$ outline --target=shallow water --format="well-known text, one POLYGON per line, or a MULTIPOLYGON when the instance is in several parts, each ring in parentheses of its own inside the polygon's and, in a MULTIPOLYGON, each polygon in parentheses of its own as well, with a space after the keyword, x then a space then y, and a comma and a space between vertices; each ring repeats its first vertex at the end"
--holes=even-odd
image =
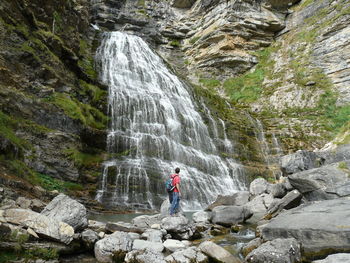
MULTIPOLYGON (((135 212, 137 213, 121 214, 89 214, 88 219, 102 222, 117 222, 121 221, 131 223, 132 219, 139 216, 146 215, 150 216, 151 215, 155 215, 155 213, 151 213, 149 214, 142 212, 139 213, 135 212)), ((192 216, 195 211, 186 211, 188 212, 183 212, 183 213, 190 221, 192 220, 192 216)))

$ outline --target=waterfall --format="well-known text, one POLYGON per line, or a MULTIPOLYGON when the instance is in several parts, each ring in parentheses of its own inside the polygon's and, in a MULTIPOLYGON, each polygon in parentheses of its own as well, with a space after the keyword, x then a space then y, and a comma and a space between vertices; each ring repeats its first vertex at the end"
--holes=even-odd
POLYGON ((110 157, 105 163, 96 198, 100 202, 112 206, 125 206, 137 208, 154 208, 162 202, 166 195, 164 182, 176 167, 180 167, 182 200, 183 209, 188 210, 199 209, 211 202, 220 194, 231 194, 246 187, 241 183, 240 176, 244 176, 241 166, 231 158, 222 158, 215 142, 210 136, 208 129, 198 111, 187 86, 168 70, 161 58, 155 54, 141 38, 121 32, 105 33, 101 44, 96 53, 96 60, 101 71, 100 78, 109 87, 108 106, 110 121, 107 139, 107 149, 110 157))

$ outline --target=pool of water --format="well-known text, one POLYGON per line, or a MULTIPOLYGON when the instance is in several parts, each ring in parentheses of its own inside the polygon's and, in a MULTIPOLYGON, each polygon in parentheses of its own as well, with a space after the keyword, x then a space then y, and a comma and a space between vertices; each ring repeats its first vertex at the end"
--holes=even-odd
MULTIPOLYGON (((103 222, 117 222, 121 221, 130 223, 131 222, 133 218, 143 215, 156 215, 153 213, 149 213, 149 214, 142 212, 143 213, 134 212, 136 213, 120 214, 89 214, 88 219, 103 222)), ((197 211, 188 211, 183 213, 191 222, 192 219, 192 215, 197 211)))

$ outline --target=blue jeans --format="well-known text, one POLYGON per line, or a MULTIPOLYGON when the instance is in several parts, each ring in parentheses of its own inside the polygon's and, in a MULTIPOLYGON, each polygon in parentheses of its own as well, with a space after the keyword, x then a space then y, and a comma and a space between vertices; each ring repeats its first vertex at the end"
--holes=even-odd
POLYGON ((170 215, 174 215, 177 211, 179 207, 180 198, 179 197, 179 193, 177 192, 173 192, 173 198, 170 209, 170 215))

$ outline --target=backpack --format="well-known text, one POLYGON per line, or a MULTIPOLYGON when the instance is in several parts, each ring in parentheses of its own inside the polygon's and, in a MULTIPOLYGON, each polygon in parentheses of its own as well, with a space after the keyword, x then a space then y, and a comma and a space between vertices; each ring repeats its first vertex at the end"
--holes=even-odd
POLYGON ((173 186, 173 180, 175 177, 174 178, 170 178, 165 182, 165 186, 168 193, 174 192, 173 191, 175 188, 175 186, 173 186))

